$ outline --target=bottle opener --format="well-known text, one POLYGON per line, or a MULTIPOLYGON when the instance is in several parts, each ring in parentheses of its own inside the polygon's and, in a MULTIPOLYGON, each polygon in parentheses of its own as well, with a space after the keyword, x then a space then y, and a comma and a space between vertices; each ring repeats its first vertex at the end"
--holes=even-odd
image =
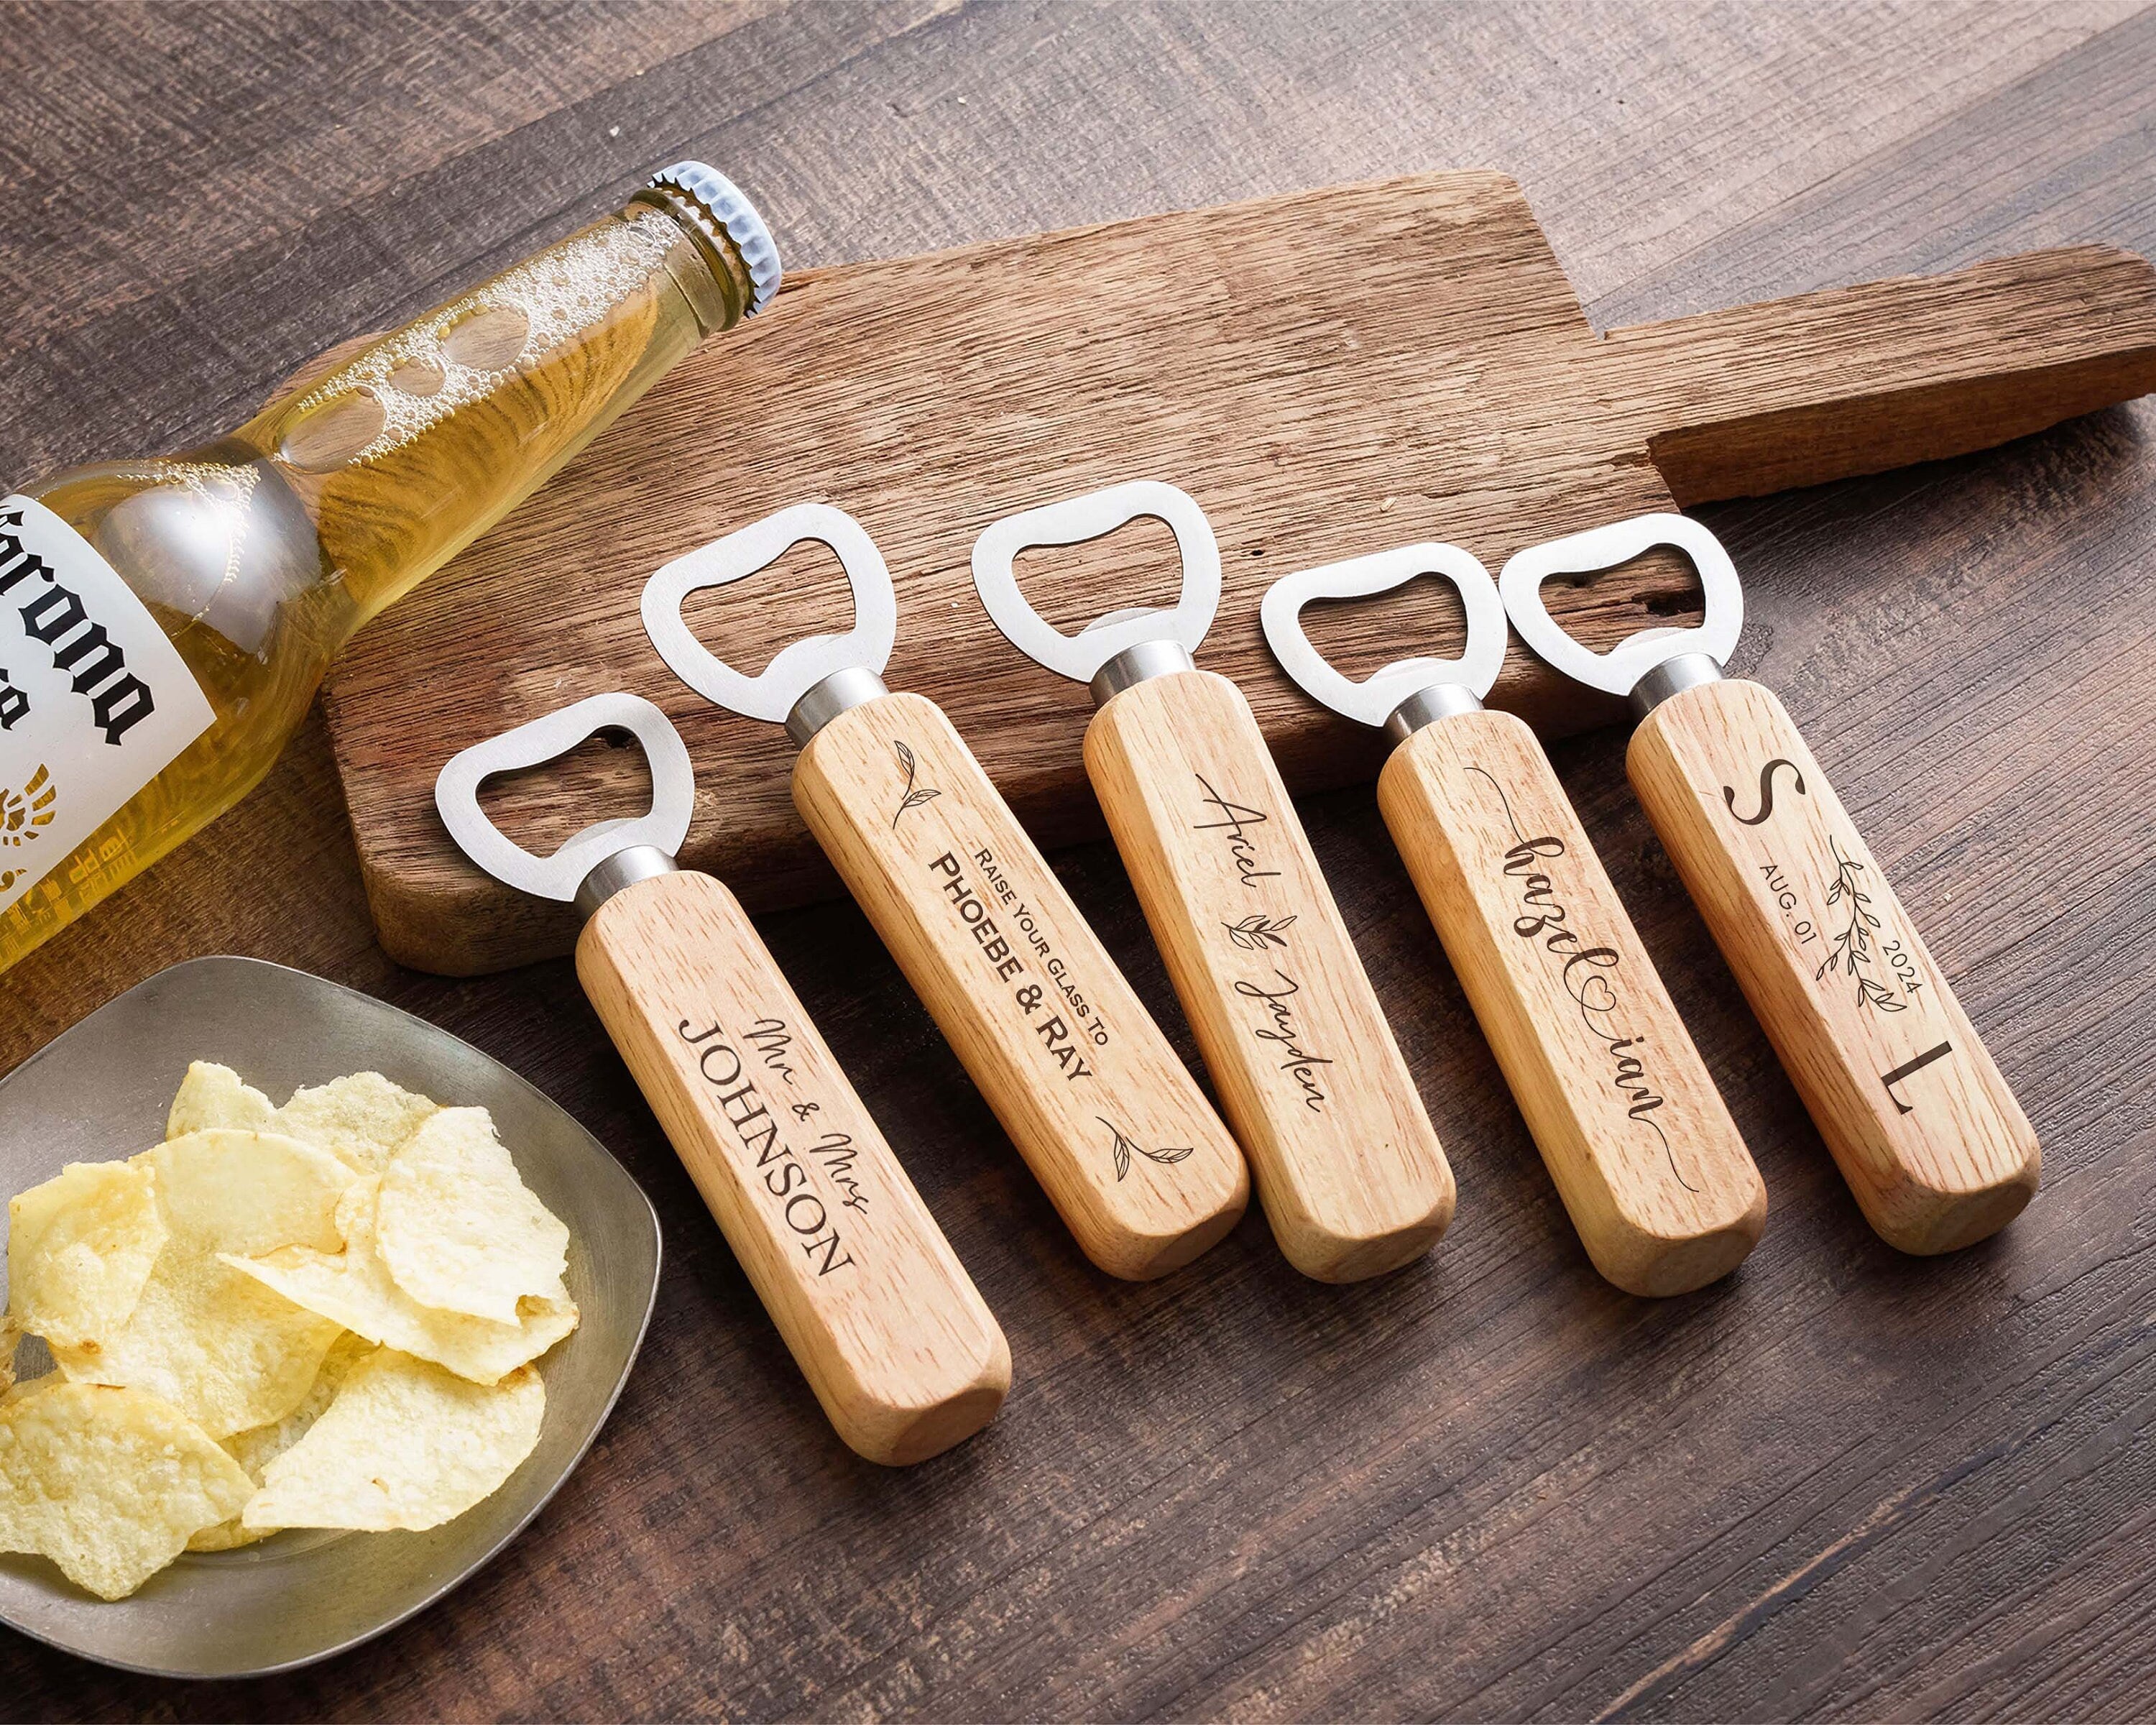
POLYGON ((783 724, 802 749, 792 779, 796 806, 1088 1255, 1105 1271, 1134 1280, 1161 1275, 1193 1259, 1229 1230, 1247 1204, 1249 1175, 1240 1153, 1188 1072, 940 707, 916 694, 890 691, 880 678, 896 638, 896 603, 890 573, 867 532, 847 514, 824 505, 788 508, 668 563, 648 581, 641 601, 645 629, 675 675, 711 701, 742 716, 783 724), (852 587, 856 622, 846 634, 815 636, 789 644, 753 678, 727 667, 687 630, 680 609, 688 593, 752 576, 803 541, 818 541, 836 553, 852 587))
POLYGON ((1628 748, 1627 771, 1636 793, 1869 1221, 1890 1244, 1911 1253, 1944 1252, 1990 1235, 2021 1210, 2038 1184, 2041 1154, 2029 1122, 1781 702, 1761 685, 1722 675, 1743 625, 1741 586, 1726 550, 1706 527, 1679 514, 1649 514, 1533 547, 1510 558, 1499 578, 1505 607, 1519 634, 1554 670, 1630 702, 1640 721, 1628 748), (1544 581, 1614 567, 1658 545, 1684 551, 1702 580, 1706 619, 1694 629, 1644 631, 1601 655, 1581 646, 1551 619, 1541 593, 1544 581))
POLYGON ((459 752, 437 778, 436 805, 453 839, 479 866, 518 891, 576 904, 588 918, 577 947, 577 971, 588 995, 840 1437, 868 1460, 895 1465, 924 1460, 972 1435, 994 1417, 1010 1383, 1010 1354, 1002 1331, 732 892, 711 875, 680 869, 674 858, 690 827, 695 785, 688 751, 660 708, 634 695, 614 692, 583 700, 459 752), (654 806, 643 818, 591 825, 543 859, 509 840, 480 810, 476 792, 488 776, 547 762, 603 730, 634 734, 651 765, 654 806))
POLYGON ((1346 1281, 1389 1271, 1430 1250, 1451 1219, 1455 1186, 1445 1156, 1247 701, 1232 682, 1193 663, 1220 599, 1219 552, 1196 501, 1168 484, 1139 480, 1003 518, 981 535, 972 555, 975 583, 990 617, 1013 644, 1050 670, 1090 685, 1098 707, 1084 738, 1086 768, 1229 1119, 1250 1157, 1261 1200, 1284 1254, 1305 1275, 1346 1281), (1140 516, 1154 516, 1171 527, 1181 552, 1182 588, 1175 608, 1114 611, 1073 637, 1053 629, 1022 597, 1012 566, 1024 548, 1073 544, 1114 531, 1140 516))
POLYGON ((1633 1294, 1665 1296, 1691 1291, 1727 1274, 1748 1254, 1763 1227, 1767 1196, 1754 1163, 1535 735, 1519 718, 1482 706, 1507 649, 1505 614, 1495 583, 1473 555, 1452 545, 1424 542, 1291 574, 1273 583, 1260 604, 1262 629, 1277 660, 1304 691, 1341 716, 1385 731, 1397 743, 1378 779, 1378 806, 1592 1261, 1607 1280, 1633 1294), (1427 575, 1449 581, 1461 598, 1467 629, 1461 657, 1403 659, 1357 682, 1332 667, 1306 638, 1301 612, 1312 601, 1373 597, 1427 575))

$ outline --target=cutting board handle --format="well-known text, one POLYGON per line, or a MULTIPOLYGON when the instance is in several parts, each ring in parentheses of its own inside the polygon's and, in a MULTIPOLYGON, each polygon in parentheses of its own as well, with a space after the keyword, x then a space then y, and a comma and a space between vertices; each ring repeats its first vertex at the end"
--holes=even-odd
POLYGON ((1687 688, 1652 709, 1633 735, 1626 762, 1631 782, 1691 896, 1868 1219, 1887 1242, 1909 1253, 1937 1254, 1988 1237, 2017 1214, 2036 1189, 2040 1147, 2028 1121, 1779 698, 1757 683, 1728 679, 1687 688))
POLYGON ((1594 354, 1600 398, 1622 401, 1676 501, 1682 506, 1814 484, 1984 449, 2156 388, 2156 270, 2145 257, 2109 246, 2086 245, 2018 254, 1938 275, 1888 279, 1611 331, 1594 354))
POLYGON ((1230 1230, 1247 1204, 1249 1175, 1240 1150, 942 710, 917 694, 887 694, 839 715, 811 737, 793 771, 793 796, 800 813, 1089 1257, 1108 1273, 1135 1280, 1159 1276, 1190 1260, 1230 1230))
POLYGON ((1229 1118, 1250 1159, 1258 1193, 1285 1256, 1305 1274, 1326 1281, 1353 1281, 1389 1271, 1429 1250, 1450 1221, 1455 1195, 1453 1174, 1249 705, 1234 683, 1208 670, 1189 670, 1148 678, 1116 694, 1092 718, 1084 741, 1086 769, 1229 1118))
POLYGON ((1768 1201, 1758 1171, 1533 732, 1514 715, 1486 711, 1455 714, 1416 730, 1393 752, 1378 783, 1379 808, 1592 1262, 1611 1283, 1635 1295, 1665 1296, 1692 1291, 1732 1271, 1758 1240, 1768 1201))
POLYGON ((712 876, 684 870, 644 880, 609 897, 588 922, 577 948, 578 973, 598 1013, 841 1438, 866 1459, 890 1466, 920 1461, 968 1437, 993 1418, 1010 1384, 1011 1356, 1000 1328, 732 892, 712 876))

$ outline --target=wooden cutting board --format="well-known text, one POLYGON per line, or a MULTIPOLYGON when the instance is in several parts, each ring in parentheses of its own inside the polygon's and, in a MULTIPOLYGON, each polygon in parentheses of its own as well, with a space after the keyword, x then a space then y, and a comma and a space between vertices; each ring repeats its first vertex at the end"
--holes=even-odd
MULTIPOLYGON (((625 688, 655 700, 680 726, 698 768, 697 812, 682 860, 718 874, 758 910, 837 893, 788 793, 794 750, 780 730, 716 710, 671 677, 639 627, 638 594, 660 563, 790 503, 824 500, 860 518, 893 569, 901 621, 886 680, 942 704, 1027 825, 1049 846, 1103 830, 1080 756, 1091 698, 1010 649, 978 606, 968 569, 973 538, 1001 515, 1123 479, 1159 477, 1190 490, 1208 512, 1223 548, 1224 598, 1199 661, 1240 683, 1296 790, 1374 778, 1383 741, 1317 708, 1273 665, 1257 624, 1264 588, 1289 570, 1430 537, 1464 544, 1494 571, 1517 547, 1630 514, 1808 484, 1979 449, 2156 388, 2156 272, 2138 256, 2095 246, 2028 254, 1936 278, 1891 280, 1596 336, 1514 182, 1491 172, 1421 175, 800 275, 751 325, 705 345, 524 507, 359 636, 326 691, 330 721, 377 929, 398 961, 444 973, 483 973, 568 950, 573 915, 503 888, 462 858, 435 817, 431 786, 443 762, 469 744, 588 694, 625 688)), ((1049 619, 1067 630, 1122 604, 1168 602, 1178 578, 1165 529, 1141 522, 1093 547, 1028 554, 1019 576, 1049 619)), ((803 547, 690 619, 732 663, 753 671, 789 639, 848 624, 843 577, 803 547)), ((489 808, 519 840, 543 851, 593 819, 640 811, 641 764, 601 745, 500 786, 489 808)), ((1578 636, 1596 646, 1689 615, 1697 588, 1683 566, 1649 557, 1552 603, 1578 636)), ((1403 595, 1311 616, 1312 635, 1353 675, 1457 639, 1428 583, 1403 595)), ((1614 717, 1611 706, 1556 679, 1517 643, 1493 699, 1553 735, 1614 717)))

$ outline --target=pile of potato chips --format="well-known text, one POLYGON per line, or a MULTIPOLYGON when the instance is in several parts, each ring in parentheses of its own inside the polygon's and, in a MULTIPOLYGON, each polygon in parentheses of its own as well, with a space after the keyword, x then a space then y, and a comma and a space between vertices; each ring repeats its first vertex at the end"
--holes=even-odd
POLYGON ((12 1354, 22 1334, 43 1337, 57 1369, 0 1395, 0 1549, 44 1553, 77 1584, 108 1599, 125 1597, 187 1549, 226 1550, 288 1527, 424 1530, 458 1516, 501 1486, 537 1443, 546 1395, 531 1362, 575 1328, 579 1317, 562 1281, 569 1232, 525 1186, 485 1109, 439 1106, 368 1071, 298 1091, 280 1109, 226 1067, 196 1062, 174 1099, 163 1142, 125 1162, 77 1164, 10 1202, 9 1306, 0 1343, 0 1385, 13 1384, 12 1354))

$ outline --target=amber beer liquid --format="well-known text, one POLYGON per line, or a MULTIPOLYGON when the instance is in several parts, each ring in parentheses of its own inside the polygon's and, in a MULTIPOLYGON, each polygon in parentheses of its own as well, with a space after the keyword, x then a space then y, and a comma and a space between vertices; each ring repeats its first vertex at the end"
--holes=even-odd
POLYGON ((449 559, 542 483, 705 336, 733 326, 776 291, 780 266, 767 230, 740 192, 712 170, 691 162, 663 172, 621 209, 282 393, 228 437, 179 454, 69 470, 0 500, 0 970, 7 968, 228 808, 261 779, 302 717, 333 655, 356 629, 449 559))

